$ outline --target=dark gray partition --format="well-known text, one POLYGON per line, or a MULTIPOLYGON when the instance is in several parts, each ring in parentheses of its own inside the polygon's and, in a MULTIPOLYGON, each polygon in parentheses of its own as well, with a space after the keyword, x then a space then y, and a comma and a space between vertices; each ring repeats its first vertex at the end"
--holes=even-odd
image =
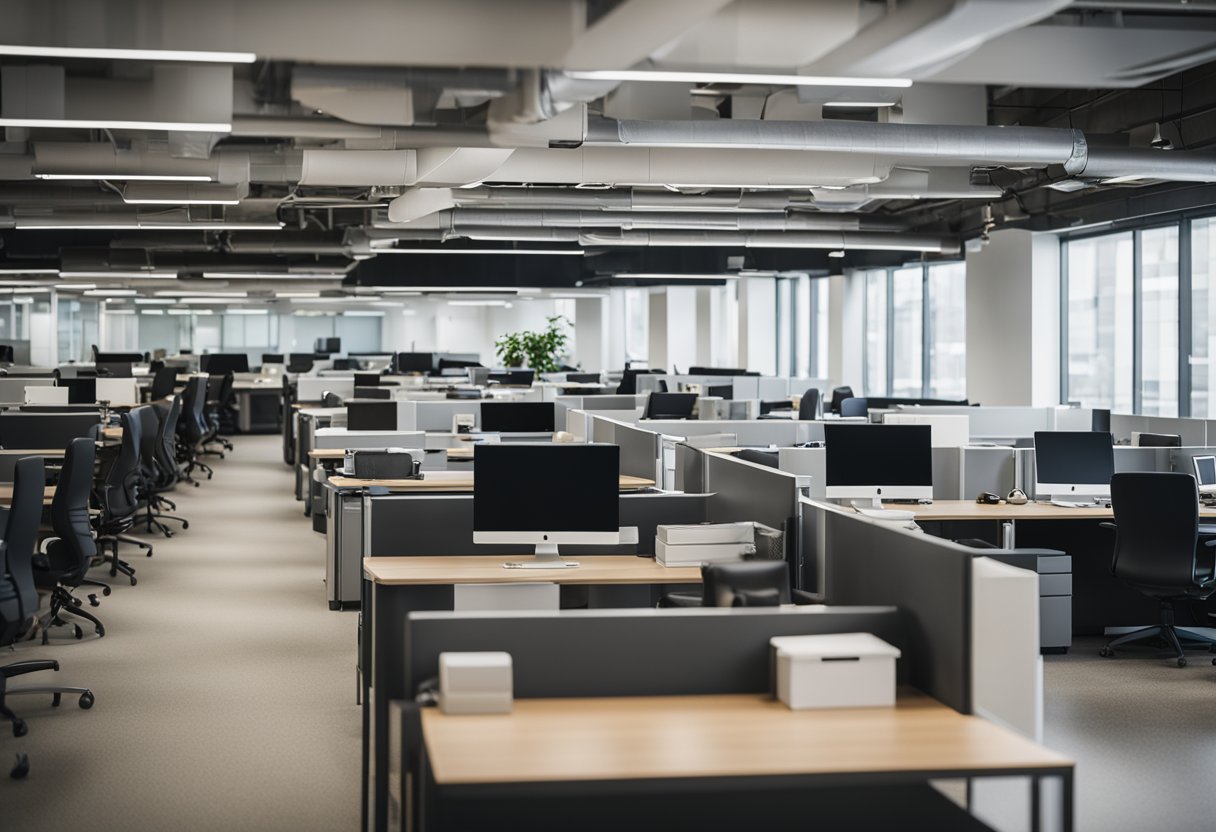
POLYGON ((972 706, 971 674, 971 587, 974 550, 893 524, 826 508, 805 512, 816 515, 823 528, 814 529, 814 520, 805 521, 807 535, 818 538, 820 556, 824 558, 825 594, 829 603, 849 605, 876 604, 897 606, 905 616, 904 644, 915 658, 910 667, 910 683, 957 710, 970 714, 972 706))
MULTIPOLYGON (((473 510, 472 494, 392 494, 366 498, 364 509, 364 557, 424 555, 517 555, 521 550, 519 545, 496 545, 474 544, 472 537, 473 510)), ((705 522, 711 497, 704 494, 620 494, 620 526, 638 528, 638 543, 618 546, 586 546, 562 545, 564 554, 654 554, 655 528, 658 524, 687 524, 705 522)))
POLYGON ((511 654, 514 674, 514 695, 519 698, 763 693, 771 690, 770 639, 776 636, 831 633, 870 632, 901 648, 904 657, 898 663, 902 681, 913 677, 906 672, 920 661, 899 610, 889 606, 746 609, 673 609, 583 610, 548 613, 479 613, 415 612, 406 616, 403 693, 410 696, 422 681, 438 676, 438 657, 441 652, 504 651, 511 654))
POLYGON ((617 424, 614 429, 616 443, 620 448, 620 474, 652 479, 657 479, 658 463, 661 452, 661 440, 659 434, 637 427, 617 424))

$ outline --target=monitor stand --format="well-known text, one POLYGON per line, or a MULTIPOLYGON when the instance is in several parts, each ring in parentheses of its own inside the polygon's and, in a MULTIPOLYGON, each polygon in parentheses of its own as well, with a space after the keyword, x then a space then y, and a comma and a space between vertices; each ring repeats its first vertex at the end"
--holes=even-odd
POLYGON ((884 508, 880 497, 875 497, 868 500, 854 500, 851 504, 853 508, 866 517, 889 521, 906 521, 915 519, 915 512, 906 510, 894 510, 884 508))
POLYGON ((536 544, 534 557, 529 560, 504 562, 502 567, 514 569, 552 569, 575 568, 580 566, 579 562, 560 559, 558 544, 536 544))

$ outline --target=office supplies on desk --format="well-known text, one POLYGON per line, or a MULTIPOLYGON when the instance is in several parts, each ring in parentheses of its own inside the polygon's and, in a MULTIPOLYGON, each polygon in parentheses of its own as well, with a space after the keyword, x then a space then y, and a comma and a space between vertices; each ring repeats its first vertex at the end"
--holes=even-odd
POLYGON ((657 525, 656 536, 658 540, 670 545, 711 544, 740 544, 753 542, 754 526, 749 522, 738 522, 734 523, 716 523, 670 525, 657 525))
POLYGON ((655 544, 656 561, 665 566, 686 566, 704 563, 713 563, 739 561, 755 552, 755 545, 750 542, 726 543, 711 543, 671 544, 657 538, 655 544))
POLYGON ((893 707, 896 699, 896 661, 901 655, 900 649, 869 633, 844 633, 828 635, 783 636, 770 639, 775 670, 776 694, 778 699, 794 710, 825 708, 893 707))
POLYGON ((513 701, 513 670, 510 653, 498 651, 480 652, 445 652, 439 654, 439 679, 438 702, 441 711, 446 714, 498 714, 511 712, 513 701))
POLYGON ((355 477, 361 479, 384 480, 415 479, 421 478, 421 461, 404 449, 390 449, 382 451, 360 449, 350 452, 351 466, 355 477))

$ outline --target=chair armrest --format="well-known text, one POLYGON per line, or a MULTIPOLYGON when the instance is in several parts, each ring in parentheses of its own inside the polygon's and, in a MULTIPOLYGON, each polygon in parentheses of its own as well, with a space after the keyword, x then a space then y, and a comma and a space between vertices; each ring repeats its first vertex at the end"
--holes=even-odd
POLYGON ((1211 538, 1203 541, 1202 545, 1206 548, 1211 548, 1216 547, 1216 538, 1211 538))
POLYGON ((804 590, 792 589, 791 594, 792 601, 796 605, 820 605, 826 603, 826 595, 819 593, 812 593, 804 590))
POLYGON ((699 607, 703 605, 702 597, 698 595, 694 595, 686 593, 670 593, 661 598, 658 605, 661 608, 676 608, 699 607))
POLYGON ((1099 527, 1115 531, 1117 531, 1117 524, 1112 522, 1107 521, 1099 522, 1099 527))

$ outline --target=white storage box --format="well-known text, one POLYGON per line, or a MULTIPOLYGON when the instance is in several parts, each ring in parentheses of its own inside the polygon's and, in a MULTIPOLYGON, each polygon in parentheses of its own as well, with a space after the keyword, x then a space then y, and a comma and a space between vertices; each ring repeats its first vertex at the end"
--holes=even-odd
POLYGON ((894 705, 896 688, 896 660, 902 654, 899 649, 868 633, 774 637, 770 641, 776 668, 775 679, 777 697, 792 709, 875 707, 894 705))
POLYGON ((448 652, 439 654, 439 705, 444 714, 485 714, 508 713, 512 710, 513 694, 513 672, 511 655, 505 652, 448 652))
POLYGON ((754 553, 755 547, 750 543, 700 544, 673 545, 656 538, 656 561, 662 566, 690 566, 705 563, 733 562, 743 560, 745 556, 754 553))

